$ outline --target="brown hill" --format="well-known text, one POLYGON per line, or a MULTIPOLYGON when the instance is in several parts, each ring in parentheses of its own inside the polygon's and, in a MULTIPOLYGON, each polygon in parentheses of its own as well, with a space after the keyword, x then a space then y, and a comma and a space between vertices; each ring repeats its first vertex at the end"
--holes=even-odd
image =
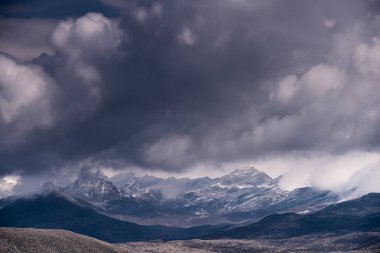
POLYGON ((0 228, 0 252, 5 253, 17 253, 23 252, 34 253, 41 253, 45 252, 54 253, 98 253, 111 253, 128 252, 114 245, 102 241, 86 236, 63 230, 49 229, 10 228, 0 228))

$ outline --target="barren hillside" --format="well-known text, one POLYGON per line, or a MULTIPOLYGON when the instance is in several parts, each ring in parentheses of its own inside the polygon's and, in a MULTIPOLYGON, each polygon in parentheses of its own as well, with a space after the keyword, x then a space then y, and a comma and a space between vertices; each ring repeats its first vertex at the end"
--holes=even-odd
POLYGON ((121 250, 117 246, 89 237, 63 230, 48 229, 8 228, 0 228, 0 252, 5 253, 21 252, 36 253, 45 253, 43 252, 53 253, 57 252, 62 253, 111 253, 126 252, 125 250, 121 250))

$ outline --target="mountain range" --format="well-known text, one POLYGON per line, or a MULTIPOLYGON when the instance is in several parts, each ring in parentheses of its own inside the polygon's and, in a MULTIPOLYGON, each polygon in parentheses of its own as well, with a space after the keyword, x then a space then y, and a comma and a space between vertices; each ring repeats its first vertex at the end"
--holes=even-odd
POLYGON ((296 189, 292 191, 285 191, 280 188, 279 183, 280 178, 273 179, 264 173, 259 171, 252 167, 247 167, 238 169, 224 176, 217 178, 206 177, 193 179, 187 178, 161 178, 150 176, 138 177, 131 173, 127 173, 110 178, 95 177, 77 180, 71 184, 61 188, 49 182, 42 186, 41 192, 54 192, 66 197, 75 203, 89 207, 100 213, 119 219, 145 225, 161 225, 182 227, 228 223, 236 223, 253 222, 271 214, 288 212, 301 213, 313 213, 330 204, 337 203, 339 196, 329 191, 324 191, 308 187, 296 189))
POLYGON ((78 180, 64 187, 59 187, 49 182, 45 183, 37 194, 29 196, 17 196, 7 197, 0 200, 0 227, 52 229, 63 229, 89 236, 112 243, 159 240, 218 239, 233 239, 278 240, 314 235, 338 236, 361 235, 377 245, 380 241, 378 234, 380 230, 380 193, 370 193, 357 199, 340 202, 339 197, 331 192, 305 187, 286 192, 279 187, 279 178, 274 179, 252 167, 239 169, 219 178, 161 178, 150 176, 138 177, 130 173, 111 178, 94 177, 78 180))

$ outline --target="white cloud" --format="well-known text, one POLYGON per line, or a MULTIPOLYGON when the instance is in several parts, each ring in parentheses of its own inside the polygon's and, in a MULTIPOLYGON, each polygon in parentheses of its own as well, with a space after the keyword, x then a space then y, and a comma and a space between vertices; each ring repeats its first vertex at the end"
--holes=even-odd
POLYGON ((290 75, 285 77, 278 83, 277 88, 273 94, 276 100, 284 104, 300 101, 304 103, 308 103, 313 101, 314 99, 319 98, 323 96, 328 92, 340 88, 344 86, 347 78, 344 72, 336 66, 324 64, 320 64, 312 67, 307 71, 299 78, 295 75, 290 75))
POLYGON ((0 179, 0 195, 2 192, 6 194, 7 193, 11 194, 13 193, 13 189, 18 185, 21 180, 21 176, 17 175, 7 175, 1 178, 0 179))
POLYGON ((44 40, 56 23, 56 21, 51 19, 42 19, 30 18, 26 19, 8 18, 0 18, 0 29, 1 33, 0 40, 0 52, 5 52, 13 56, 18 59, 25 60, 30 60, 38 56, 43 53, 51 54, 51 50, 44 40))
POLYGON ((322 64, 314 66, 307 71, 300 79, 300 83, 301 89, 304 89, 305 93, 311 97, 320 97, 324 95, 329 91, 342 87, 346 81, 346 76, 338 67, 330 65, 322 64))
POLYGON ((372 39, 372 45, 369 45, 365 43, 363 43, 357 46, 355 52, 354 57, 354 61, 357 67, 363 74, 367 74, 371 73, 376 74, 380 74, 380 68, 379 70, 380 62, 380 38, 376 37, 375 37, 373 38, 372 39))
POLYGON ((81 80, 82 78, 83 84, 87 87, 90 96, 99 99, 100 97, 100 91, 98 86, 96 85, 101 81, 101 77, 98 71, 95 67, 79 62, 75 64, 74 65, 74 72, 81 80))
POLYGON ((336 20, 332 19, 331 19, 326 18, 322 19, 324 25, 328 28, 334 28, 336 24, 336 20))
POLYGON ((145 21, 147 18, 149 14, 148 13, 145 8, 141 7, 142 8, 138 8, 134 10, 133 15, 137 21, 141 22, 141 23, 145 22, 145 21))
MULTIPOLYGON (((276 176, 283 175, 280 184, 283 189, 290 190, 301 187, 312 186, 322 189, 332 190, 338 193, 347 194, 348 190, 355 187, 363 194, 377 189, 374 183, 366 186, 364 178, 369 179, 369 173, 368 168, 372 168, 373 172, 379 170, 380 153, 367 151, 351 151, 343 154, 333 154, 325 152, 297 152, 274 156, 269 156, 265 158, 260 158, 254 162, 257 168, 276 176)), ((378 179, 378 172, 372 174, 374 179, 378 179)))
POLYGON ((299 88, 299 84, 297 83, 298 79, 296 75, 289 75, 284 78, 278 83, 278 87, 276 91, 275 92, 275 98, 280 102, 285 104, 289 102, 294 96, 299 88))
POLYGON ((90 54, 106 54, 113 50, 115 50, 121 41, 122 32, 118 27, 117 23, 109 19, 98 13, 89 13, 75 20, 71 19, 59 22, 58 24, 52 32, 50 36, 50 42, 52 46, 61 53, 66 53, 75 58, 90 54))
POLYGON ((197 39, 196 35, 193 32, 190 28, 186 27, 183 28, 183 29, 177 37, 178 40, 181 44, 185 45, 190 46, 194 45, 197 39))
POLYGON ((94 99, 96 104, 100 99, 100 85, 102 78, 100 71, 93 63, 99 61, 99 57, 102 59, 108 58, 110 54, 117 52, 117 47, 120 43, 122 38, 122 31, 118 28, 118 24, 102 15, 97 13, 89 13, 77 19, 69 19, 59 22, 50 35, 50 43, 58 56, 63 56, 65 65, 62 71, 66 71, 68 76, 76 76, 88 90, 88 94, 94 99))
POLYGON ((37 66, 32 64, 20 64, 8 56, 0 54, 0 116, 4 124, 15 124, 19 127, 12 128, 19 134, 23 134, 31 130, 36 127, 44 128, 48 128, 52 126, 54 122, 54 114, 51 107, 51 98, 54 81, 37 66))
POLYGON ((369 165, 362 169, 355 172, 348 181, 343 188, 346 190, 346 198, 350 199, 359 197, 367 193, 372 192, 380 192, 380 186, 379 182, 380 176, 380 161, 369 165))
POLYGON ((135 7, 131 12, 133 18, 138 22, 142 24, 146 22, 148 20, 153 18, 157 18, 161 17, 163 9, 163 5, 162 4, 158 2, 154 2, 150 7, 135 7))
POLYGON ((163 164, 169 166, 173 166, 175 167, 180 165, 188 156, 187 152, 191 145, 191 141, 189 137, 181 135, 172 135, 168 137, 163 138, 152 144, 147 146, 144 151, 144 155, 147 161, 154 163, 163 164))
POLYGON ((59 22, 50 33, 49 42, 52 48, 59 63, 59 74, 52 78, 40 67, 35 64, 20 63, 11 57, 0 53, 0 125, 4 130, 4 136, 0 136, 9 143, 17 142, 35 129, 43 129, 50 128, 59 120, 56 116, 74 113, 78 111, 69 112, 66 108, 53 108, 53 95, 58 95, 66 90, 73 91, 68 86, 75 84, 86 88, 89 103, 92 107, 100 101, 100 86, 102 82, 101 72, 93 63, 106 59, 111 53, 115 52, 121 40, 122 33, 117 23, 97 13, 89 13, 77 19, 69 19, 59 22), (59 77, 63 77, 62 81, 59 77))

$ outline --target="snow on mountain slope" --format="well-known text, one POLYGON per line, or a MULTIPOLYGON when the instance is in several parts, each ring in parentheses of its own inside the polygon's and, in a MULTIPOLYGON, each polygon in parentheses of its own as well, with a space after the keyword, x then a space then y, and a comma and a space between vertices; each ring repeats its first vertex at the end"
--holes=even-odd
MULTIPOLYGON (((193 179, 185 178, 161 178, 150 176, 138 177, 131 173, 121 174, 109 179, 95 178, 84 180, 78 180, 58 191, 70 197, 87 203, 98 211, 122 219, 148 224, 181 225, 185 226, 227 222, 235 222, 252 221, 273 213, 290 212, 307 213, 316 211, 338 200, 338 197, 330 192, 307 188, 301 188, 290 192, 281 190, 278 183, 279 179, 274 179, 252 167, 245 167, 218 178, 210 178, 206 177, 193 179)), ((51 184, 48 188, 54 188, 51 184)))
POLYGON ((179 179, 171 178, 163 179, 149 176, 141 177, 133 177, 131 181, 132 175, 128 173, 126 183, 121 183, 123 177, 117 177, 118 183, 126 193, 130 194, 138 198, 151 191, 161 192, 162 196, 161 205, 168 206, 199 218, 222 215, 228 215, 232 213, 250 212, 260 210, 264 214, 278 212, 285 212, 289 211, 302 212, 312 212, 320 209, 327 205, 337 201, 338 197, 330 192, 321 191, 310 188, 297 189, 293 191, 289 192, 281 190, 278 184, 279 179, 274 179, 252 167, 245 167, 234 171, 222 177, 213 179, 207 177, 194 179, 183 178, 179 179))
POLYGON ((63 192, 73 196, 79 197, 90 200, 94 201, 98 201, 100 202, 114 200, 120 198, 120 193, 117 187, 113 183, 102 178, 93 178, 86 180, 76 180, 74 183, 63 188, 63 192))

